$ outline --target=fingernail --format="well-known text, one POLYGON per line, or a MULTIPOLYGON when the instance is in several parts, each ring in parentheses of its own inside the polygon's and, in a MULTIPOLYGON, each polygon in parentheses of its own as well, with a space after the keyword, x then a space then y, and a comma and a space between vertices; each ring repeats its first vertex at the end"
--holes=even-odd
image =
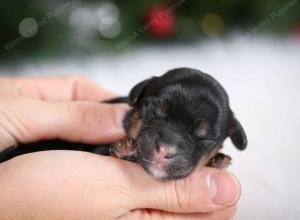
POLYGON ((229 174, 221 173, 215 173, 211 175, 210 180, 210 184, 212 195, 212 200, 214 204, 219 205, 230 205, 235 203, 238 199, 240 195, 240 185, 237 179, 233 176, 229 174))

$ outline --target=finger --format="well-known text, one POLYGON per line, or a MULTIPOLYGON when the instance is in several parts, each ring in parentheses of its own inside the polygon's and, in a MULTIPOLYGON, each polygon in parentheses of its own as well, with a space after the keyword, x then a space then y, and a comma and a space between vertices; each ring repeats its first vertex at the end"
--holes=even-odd
POLYGON ((78 76, 65 76, 63 77, 0 77, 0 93, 25 96, 38 99, 47 100, 59 101, 66 100, 100 100, 109 99, 117 95, 89 81, 82 77, 78 76))
POLYGON ((174 181, 159 181, 152 178, 147 174, 140 176, 134 180, 139 183, 134 191, 136 198, 135 208, 141 208, 158 209, 170 212, 184 213, 191 212, 210 212, 223 209, 236 203, 240 196, 240 184, 234 176, 225 171, 206 167, 194 171, 191 175, 186 178, 174 181))
POLYGON ((148 220, 183 220, 181 219, 188 220, 231 220, 234 215, 236 211, 236 206, 233 206, 217 212, 207 213, 197 213, 187 214, 177 213, 165 212, 163 211, 150 209, 134 210, 119 218, 119 220, 123 220, 127 219, 134 220, 141 220, 139 219, 148 220))
MULTIPOLYGON (((155 210, 141 209, 142 213, 136 212, 130 212, 129 205, 134 200, 149 196, 145 193, 141 195, 130 194, 128 190, 137 186, 138 182, 136 177, 144 178, 141 167, 136 164, 110 157, 101 156, 84 152, 72 151, 50 151, 48 152, 38 152, 21 156, 4 163, 0 167, 0 172, 2 174, 1 188, 6 188, 5 192, 1 194, 1 201, 5 201, 1 207, 14 207, 13 211, 28 214, 25 216, 36 216, 36 219, 69 219, 91 219, 114 219, 118 217, 123 217, 123 219, 137 219, 132 217, 137 217, 144 212, 145 218, 136 218, 139 219, 195 219, 197 216, 200 219, 224 219, 226 213, 220 210, 223 215, 207 214, 197 215, 200 213, 185 213, 174 214, 155 210), (24 199, 31 202, 24 203, 24 199)), ((144 190, 148 191, 148 185, 144 185, 144 190)))
POLYGON ((2 116, 1 122, 9 133, 13 136, 17 143, 27 143, 39 140, 52 139, 62 139, 70 141, 95 144, 106 143, 122 138, 125 134, 122 125, 122 121, 129 106, 119 104, 113 105, 103 104, 92 101, 53 102, 43 101, 21 97, 11 97, 2 95, 1 100, 5 105, 0 105, 0 116, 2 116))

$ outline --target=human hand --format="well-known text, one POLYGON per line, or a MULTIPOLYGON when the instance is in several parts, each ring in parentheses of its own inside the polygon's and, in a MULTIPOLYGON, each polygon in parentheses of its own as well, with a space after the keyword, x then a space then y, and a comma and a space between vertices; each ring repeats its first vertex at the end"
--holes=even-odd
POLYGON ((106 104, 102 104, 96 101, 112 98, 114 94, 80 77, 74 76, 69 77, 37 77, 15 78, 4 77, 0 78, 0 151, 9 146, 41 140, 50 139, 62 139, 75 142, 94 143, 106 143, 120 139, 125 135, 122 126, 122 120, 125 114, 128 109, 128 105, 120 104, 110 105, 106 104))
MULTIPOLYGON (((117 159, 95 155, 83 152, 61 151, 51 151, 29 154, 15 158, 0 165, 0 187, 6 191, 0 195, 1 206, 0 207, 1 219, 95 219, 107 219, 119 217, 121 219, 161 219, 229 219, 233 214, 235 209, 233 205, 239 196, 239 186, 231 176, 223 171, 207 168, 196 171, 188 178, 176 181, 162 182, 151 178, 139 165, 117 159), (215 173, 219 176, 227 178, 219 188, 221 195, 230 197, 233 199, 225 205, 213 205, 211 197, 212 190, 207 184, 207 177, 215 173)), ((99 100, 111 98, 113 94, 83 79, 76 77, 50 78, 0 78, 0 136, 1 140, 0 149, 19 143, 23 143, 45 139, 59 138, 71 141, 89 143, 102 143, 120 139, 125 135, 121 123, 123 116, 128 109, 127 105, 108 105, 86 100, 99 100)))
POLYGON ((171 219, 227 220, 231 218, 236 210, 234 204, 239 197, 240 187, 236 179, 224 171, 207 167, 195 170, 189 177, 175 181, 160 181, 151 177, 137 164, 115 158, 96 155, 84 152, 68 151, 49 151, 23 155, 15 158, 0 165, 0 188, 3 189, 0 195, 0 213, 2 220, 35 219, 39 220, 62 219, 128 219, 133 220, 146 219, 171 219))

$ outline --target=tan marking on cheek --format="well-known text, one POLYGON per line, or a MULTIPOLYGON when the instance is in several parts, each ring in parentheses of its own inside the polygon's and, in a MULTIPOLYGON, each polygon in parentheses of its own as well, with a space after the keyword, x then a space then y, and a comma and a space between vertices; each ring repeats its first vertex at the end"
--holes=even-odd
POLYGON ((132 125, 129 130, 129 134, 130 138, 134 139, 135 140, 136 140, 139 132, 142 125, 142 121, 139 119, 135 121, 132 125))
POLYGON ((130 122, 130 126, 128 130, 128 136, 133 139, 136 140, 139 132, 142 125, 142 121, 139 117, 138 112, 135 112, 132 116, 130 120, 131 120, 130 122))

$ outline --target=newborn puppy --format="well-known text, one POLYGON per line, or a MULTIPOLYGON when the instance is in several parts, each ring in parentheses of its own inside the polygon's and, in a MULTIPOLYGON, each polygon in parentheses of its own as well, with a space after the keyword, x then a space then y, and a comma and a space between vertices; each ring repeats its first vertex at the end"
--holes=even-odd
POLYGON ((124 127, 128 138, 112 144, 91 147, 87 145, 70 143, 59 141, 50 141, 28 144, 9 149, 0 154, 0 162, 21 154, 42 150, 59 149, 81 150, 106 155, 112 155, 139 163, 153 177, 161 179, 178 179, 189 175, 198 164, 218 167, 222 167, 230 162, 230 157, 219 153, 225 138, 230 137, 234 145, 241 150, 246 149, 247 139, 244 130, 234 115, 230 108, 226 91, 214 78, 198 70, 187 68, 179 68, 167 72, 163 76, 147 79, 137 84, 131 91, 128 97, 114 99, 106 101, 106 103, 114 103, 127 102, 132 108, 127 114, 124 120, 124 127))
POLYGON ((176 179, 184 177, 190 174, 199 162, 204 165, 218 166, 223 166, 219 160, 228 161, 228 157, 217 154, 221 147, 225 139, 229 136, 236 147, 241 150, 245 149, 247 144, 246 136, 242 127, 234 115, 230 108, 227 94, 223 87, 211 76, 194 69, 184 68, 178 68, 170 71, 160 77, 153 77, 143 81, 136 85, 131 91, 129 95, 129 103, 133 108, 127 115, 124 121, 125 127, 128 137, 136 141, 136 154, 137 162, 143 166, 153 177, 164 179, 176 179))

